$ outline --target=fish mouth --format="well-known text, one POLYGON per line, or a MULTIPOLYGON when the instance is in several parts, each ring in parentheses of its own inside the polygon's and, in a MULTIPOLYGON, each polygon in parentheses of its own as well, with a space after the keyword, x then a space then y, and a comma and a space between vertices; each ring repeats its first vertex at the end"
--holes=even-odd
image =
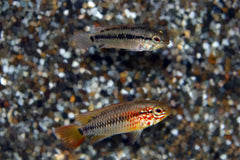
POLYGON ((166 113, 165 114, 165 118, 172 114, 172 109, 170 107, 165 111, 166 113))

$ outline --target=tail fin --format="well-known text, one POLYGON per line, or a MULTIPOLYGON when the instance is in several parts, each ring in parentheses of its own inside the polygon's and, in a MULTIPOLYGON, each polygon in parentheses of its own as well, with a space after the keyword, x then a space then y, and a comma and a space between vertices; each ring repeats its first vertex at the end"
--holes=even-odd
POLYGON ((74 35, 70 37, 70 41, 69 41, 71 46, 75 48, 83 49, 87 50, 91 45, 92 47, 92 43, 90 39, 90 34, 88 33, 75 33, 74 35))
POLYGON ((70 126, 65 126, 57 128, 56 128, 55 132, 57 137, 62 140, 65 145, 71 149, 76 149, 83 141, 85 137, 86 136, 84 136, 80 133, 78 129, 80 127, 77 125, 74 125, 70 126))

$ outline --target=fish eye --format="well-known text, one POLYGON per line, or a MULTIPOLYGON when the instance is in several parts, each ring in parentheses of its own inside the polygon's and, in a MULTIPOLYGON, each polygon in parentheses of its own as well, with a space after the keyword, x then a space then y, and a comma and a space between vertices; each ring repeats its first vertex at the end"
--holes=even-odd
POLYGON ((161 115, 163 111, 159 106, 154 107, 154 111, 153 109, 154 113, 154 114, 159 115, 161 115))
POLYGON ((160 42, 160 38, 158 36, 154 36, 153 39, 154 41, 159 42, 160 42))

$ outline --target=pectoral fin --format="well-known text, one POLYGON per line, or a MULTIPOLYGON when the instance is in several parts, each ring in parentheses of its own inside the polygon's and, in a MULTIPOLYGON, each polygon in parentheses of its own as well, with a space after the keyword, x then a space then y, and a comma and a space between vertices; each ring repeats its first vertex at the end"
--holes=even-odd
POLYGON ((142 130, 140 130, 138 131, 131 132, 129 133, 130 137, 129 138, 131 143, 134 144, 136 141, 140 136, 142 132, 142 130))

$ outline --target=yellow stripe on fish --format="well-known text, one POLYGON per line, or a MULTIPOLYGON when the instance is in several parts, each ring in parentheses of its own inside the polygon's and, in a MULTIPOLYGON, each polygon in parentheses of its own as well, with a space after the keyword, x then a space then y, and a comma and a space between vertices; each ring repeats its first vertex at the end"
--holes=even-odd
POLYGON ((103 27, 99 28, 97 32, 92 34, 84 33, 76 33, 76 34, 72 36, 71 40, 70 40, 75 47, 82 49, 86 49, 90 47, 91 45, 95 45, 101 48, 113 48, 124 49, 134 51, 152 51, 168 45, 170 43, 168 33, 161 30, 162 31, 155 31, 143 26, 136 26, 118 25, 120 26, 103 27))
POLYGON ((62 140, 66 146, 73 149, 77 148, 87 136, 92 137, 91 142, 94 143, 110 136, 118 134, 130 132, 131 136, 130 140, 133 144, 140 135, 143 129, 158 123, 171 114, 171 108, 165 104, 161 102, 154 100, 141 100, 139 101, 135 101, 116 104, 94 111, 81 114, 76 116, 75 120, 76 124, 74 125, 60 127, 56 128, 55 132, 58 138, 62 140))

